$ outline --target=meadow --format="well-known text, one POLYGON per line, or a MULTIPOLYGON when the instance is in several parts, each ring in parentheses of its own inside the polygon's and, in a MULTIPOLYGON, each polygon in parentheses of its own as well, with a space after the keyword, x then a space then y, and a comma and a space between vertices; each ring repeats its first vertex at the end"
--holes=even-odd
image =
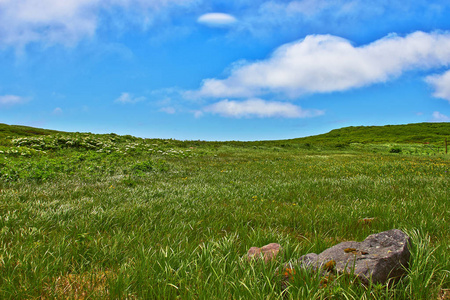
POLYGON ((251 142, 215 142, 144 139, 113 134, 66 133, 0 124, 0 299, 450 299, 450 188, 450 154, 444 154, 443 137, 450 132, 450 123, 435 125, 433 133, 427 124, 416 124, 426 140, 412 141, 406 130, 393 126, 394 133, 381 140, 377 132, 361 135, 360 129, 303 139, 251 142), (339 276, 325 287, 319 274, 312 274, 298 269, 286 286, 281 283, 283 264, 289 261, 295 266, 300 255, 312 252, 318 253, 340 242, 351 240, 361 241, 369 235, 394 228, 404 230, 412 239, 412 255, 407 275, 397 282, 365 286, 346 276, 339 276), (272 242, 281 243, 283 250, 276 260, 266 264, 261 261, 249 262, 244 258, 250 246, 260 247, 272 242), (361 222, 365 218, 373 218, 371 222, 361 222))

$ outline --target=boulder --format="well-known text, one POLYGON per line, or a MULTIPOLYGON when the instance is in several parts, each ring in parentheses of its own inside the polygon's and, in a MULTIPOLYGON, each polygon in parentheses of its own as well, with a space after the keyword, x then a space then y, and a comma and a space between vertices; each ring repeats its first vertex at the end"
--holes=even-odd
POLYGON ((410 238, 404 233, 396 228, 391 230, 368 236, 363 242, 353 242, 355 241, 344 242, 327 249, 318 255, 312 252, 299 258, 300 267, 305 268, 311 268, 315 270, 321 270, 326 273, 334 272, 339 274, 348 273, 356 275, 364 284, 368 284, 370 280, 374 283, 385 283, 391 278, 397 278, 405 274, 410 257, 410 238))
POLYGON ((300 257, 299 261, 300 261, 302 267, 305 268, 309 269, 314 267, 318 260, 318 255, 314 253, 310 253, 300 257))
POLYGON ((281 248, 280 244, 275 243, 271 243, 269 244, 264 246, 260 248, 256 247, 251 247, 248 252, 247 255, 247 259, 250 260, 257 258, 263 258, 265 262, 267 262, 275 258, 281 249, 281 248))

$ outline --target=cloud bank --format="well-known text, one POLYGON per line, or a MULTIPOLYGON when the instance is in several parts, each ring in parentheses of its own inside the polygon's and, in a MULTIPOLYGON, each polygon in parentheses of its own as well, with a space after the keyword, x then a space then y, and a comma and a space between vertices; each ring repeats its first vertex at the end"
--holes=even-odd
POLYGON ((305 93, 323 93, 347 90, 387 81, 399 76, 406 71, 416 69, 429 69, 448 65, 450 61, 450 32, 436 33, 415 32, 402 38, 393 34, 369 44, 357 47, 347 40, 339 37, 328 35, 310 35, 301 40, 281 46, 267 59, 238 66, 233 69, 228 77, 224 79, 208 79, 204 80, 200 89, 192 94, 198 97, 253 97, 269 93, 282 93, 289 96, 297 97, 305 93))
POLYGON ((241 102, 236 101, 224 100, 208 106, 204 108, 204 112, 220 115, 224 117, 240 118, 245 117, 257 117, 262 118, 273 117, 296 118, 303 118, 319 116, 324 114, 324 112, 319 110, 305 110, 300 107, 290 103, 270 101, 266 101, 261 99, 249 99, 241 102))
POLYGON ((170 31, 189 31, 192 25, 192 15, 198 15, 215 7, 219 7, 229 13, 210 13, 201 15, 196 21, 207 26, 222 27, 233 25, 234 37, 241 38, 247 34, 265 39, 269 36, 287 34, 292 37, 309 32, 330 32, 338 35, 351 29, 366 25, 382 17, 387 23, 416 20, 420 17, 433 20, 447 14, 450 6, 439 0, 420 0, 409 3, 401 0, 367 2, 363 0, 300 0, 286 1, 264 0, 253 1, 247 0, 240 1, 204 0, 48 0, 0 0, 0 48, 5 46, 22 47, 30 43, 40 42, 46 45, 62 44, 67 46, 74 45, 83 39, 93 37, 99 32, 106 33, 98 28, 102 28, 109 32, 122 31, 138 26, 145 30, 149 28, 170 27, 170 31), (239 16, 238 23, 234 16, 239 16))
POLYGON ((102 14, 113 14, 114 10, 121 10, 120 18, 122 22, 128 18, 132 20, 138 19, 147 24, 155 15, 159 15, 162 9, 177 6, 187 6, 197 1, 193 0, 154 0, 150 1, 140 0, 27 0, 0 0, 0 46, 7 46, 22 47, 33 42, 43 42, 47 44, 58 44, 71 45, 84 38, 92 37, 101 23, 102 14))

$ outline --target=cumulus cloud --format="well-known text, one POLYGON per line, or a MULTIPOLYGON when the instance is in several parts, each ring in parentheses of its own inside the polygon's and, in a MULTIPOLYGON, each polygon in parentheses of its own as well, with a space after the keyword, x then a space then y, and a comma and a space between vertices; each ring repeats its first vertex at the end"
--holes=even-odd
POLYGON ((434 89, 435 90, 433 94, 434 97, 445 99, 449 101, 450 103, 450 71, 448 71, 443 74, 437 75, 439 74, 429 76, 425 79, 427 83, 429 83, 434 89))
POLYGON ((201 24, 206 25, 212 27, 226 27, 232 25, 237 22, 237 19, 233 16, 229 14, 221 13, 208 13, 201 16, 196 20, 201 24))
POLYGON ((146 98, 144 97, 134 97, 132 94, 124 92, 114 101, 115 103, 128 104, 132 104, 146 100, 146 98))
POLYGON ((450 122, 450 117, 441 113, 437 111, 434 111, 432 115, 432 122, 450 122))
POLYGON ((44 42, 48 44, 60 44, 71 45, 84 38, 93 36, 96 32, 100 22, 101 14, 111 12, 115 10, 121 10, 121 18, 129 14, 135 19, 140 15, 142 22, 148 22, 152 13, 156 15, 158 11, 165 7, 182 6, 195 2, 195 0, 155 0, 149 1, 139 0, 25 0, 0 0, 0 41, 0 46, 23 46, 32 42, 44 42))
POLYGON ((0 96, 0 106, 10 106, 18 104, 21 104, 27 101, 27 99, 19 96, 13 95, 3 95, 5 96, 0 96))
POLYGON ((236 101, 224 100, 208 106, 203 109, 204 112, 216 114, 226 117, 240 118, 245 117, 257 117, 261 118, 274 117, 297 118, 303 118, 319 116, 324 114, 324 112, 319 110, 305 110, 300 107, 290 103, 270 101, 266 101, 261 99, 249 99, 241 102, 236 101))
POLYGON ((204 97, 252 97, 268 93, 282 93, 295 97, 305 93, 322 93, 347 90, 390 80, 401 75, 405 71, 416 69, 429 69, 450 64, 450 32, 434 33, 415 32, 405 37, 401 37, 393 34, 369 44, 357 47, 347 40, 339 37, 328 35, 310 35, 301 40, 281 46, 267 59, 242 65, 237 65, 226 79, 205 79, 199 91, 194 92, 193 96, 204 97))

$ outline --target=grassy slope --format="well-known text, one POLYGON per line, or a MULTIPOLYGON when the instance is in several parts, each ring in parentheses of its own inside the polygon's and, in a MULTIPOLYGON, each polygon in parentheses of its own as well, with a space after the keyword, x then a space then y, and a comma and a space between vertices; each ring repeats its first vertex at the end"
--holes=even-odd
POLYGON ((0 124, 0 138, 5 138, 9 136, 12 137, 34 136, 35 135, 48 135, 57 133, 61 133, 59 131, 53 130, 43 129, 32 127, 16 125, 9 125, 1 123, 0 124))
MULTIPOLYGON (((372 154, 373 144, 359 148, 322 148, 297 146, 308 142, 284 141, 241 143, 217 143, 165 140, 144 140, 127 136, 72 134, 39 136, 6 143, 0 149, 0 299, 77 299, 81 298, 206 299, 437 299, 439 291, 450 288, 450 238, 448 205, 450 180, 450 156, 417 154, 413 155, 391 154, 384 150, 372 154), (348 277, 339 278, 324 288, 319 288, 320 276, 304 277, 300 272, 283 292, 275 270, 309 252, 319 252, 344 240, 362 240, 370 234, 393 228, 403 229, 411 235, 414 243, 410 274, 396 285, 367 287, 349 283, 348 277), (285 250, 278 260, 268 265, 247 263, 242 257, 251 246, 261 246, 271 242, 279 242, 285 250), (372 223, 364 224, 359 221, 367 217, 375 218, 372 223)), ((18 128, 17 135, 30 134, 29 128, 24 131, 18 128)), ((418 124, 423 133, 427 124, 418 124)))
MULTIPOLYGON (((269 141, 241 142, 230 141, 224 143, 237 145, 246 144, 250 145, 259 144, 280 144, 288 142, 293 143, 342 143, 346 144, 351 143, 442 143, 445 137, 450 137, 450 122, 442 123, 420 123, 401 125, 371 126, 366 126, 346 127, 333 130, 327 133, 314 136, 287 140, 269 141)), ((58 131, 17 125, 9 125, 0 123, 0 138, 11 136, 19 137, 23 136, 44 135, 48 135, 62 132, 58 131)), ((219 141, 218 144, 223 144, 219 141)), ((214 142, 209 143, 214 144, 214 142)))
POLYGON ((333 130, 328 133, 314 136, 291 140, 291 141, 315 143, 328 143, 332 142, 345 143, 399 143, 443 143, 445 137, 450 137, 450 123, 422 123, 402 125, 370 126, 347 127, 333 130))

